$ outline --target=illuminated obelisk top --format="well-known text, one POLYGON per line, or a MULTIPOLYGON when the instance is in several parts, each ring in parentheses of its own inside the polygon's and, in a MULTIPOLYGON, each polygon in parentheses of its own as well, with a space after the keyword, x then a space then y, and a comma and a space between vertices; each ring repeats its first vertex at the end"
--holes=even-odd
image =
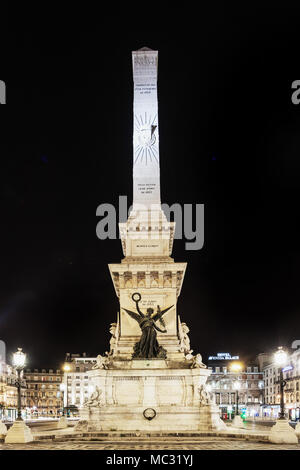
POLYGON ((134 98, 133 109, 134 113, 133 132, 133 203, 127 221, 119 224, 122 246, 125 257, 122 263, 133 262, 139 262, 143 258, 164 261, 169 261, 172 250, 175 227, 175 223, 168 221, 161 207, 160 188, 159 145, 158 119, 157 74, 158 52, 147 48, 143 48, 132 52, 134 91, 134 98))
POLYGON ((133 110, 134 114, 133 133, 133 207, 141 204, 148 208, 158 205, 160 206, 160 184, 159 151, 158 112, 157 89, 157 78, 158 52, 145 47, 132 52, 134 92, 134 101, 133 110))

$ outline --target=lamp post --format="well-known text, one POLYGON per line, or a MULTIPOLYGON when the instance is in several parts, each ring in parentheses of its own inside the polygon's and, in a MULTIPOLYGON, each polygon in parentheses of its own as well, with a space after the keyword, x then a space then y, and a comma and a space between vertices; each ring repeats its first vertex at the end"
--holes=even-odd
POLYGON ((24 368, 26 359, 26 355, 22 352, 22 348, 18 348, 18 351, 14 353, 13 358, 13 365, 17 372, 17 375, 18 379, 16 383, 18 391, 18 395, 17 414, 17 419, 18 421, 22 421, 22 414, 21 393, 21 372, 24 368))
POLYGON ((287 352, 282 348, 284 347, 279 347, 274 356, 274 365, 279 368, 280 399, 280 409, 279 418, 276 423, 271 429, 269 437, 270 442, 280 444, 298 444, 298 439, 295 430, 290 426, 288 421, 285 417, 284 394, 284 388, 286 383, 283 377, 283 370, 284 366, 288 363, 289 357, 287 352))
MULTIPOLYGON (((235 415, 232 423, 233 427, 244 428, 244 424, 242 419, 239 414, 238 408, 239 404, 239 400, 238 391, 241 387, 241 384, 238 376, 237 376, 233 384, 233 388, 235 391, 235 397, 236 401, 235 408, 235 415)), ((242 371, 243 366, 241 362, 233 362, 230 367, 231 372, 238 374, 242 371)))
POLYGON ((13 425, 8 431, 5 439, 5 443, 24 443, 33 441, 33 436, 32 436, 30 428, 27 426, 22 418, 21 409, 21 371, 24 369, 26 361, 26 354, 22 353, 22 348, 18 348, 18 351, 13 354, 13 367, 16 369, 18 378, 17 380, 18 396, 18 409, 17 418, 13 424, 13 425))
MULTIPOLYGON (((68 377, 67 375, 66 388, 66 405, 67 413, 67 417, 69 416, 69 412, 68 397, 68 377)), ((71 369, 70 365, 66 363, 65 363, 63 367, 64 372, 68 373, 71 369)))
POLYGON ((65 384, 61 383, 59 388, 60 388, 61 397, 62 405, 62 416, 65 416, 64 407, 64 398, 65 384))
POLYGON ((279 419, 284 420, 285 418, 285 414, 284 393, 284 388, 286 384, 286 382, 283 378, 283 367, 287 365, 288 359, 288 355, 286 351, 281 347, 280 346, 276 352, 275 351, 274 357, 274 361, 277 366, 279 366, 279 371, 280 377, 279 375, 280 393, 280 408, 279 419))
POLYGON ((68 424, 67 425, 67 420, 65 416, 64 398, 65 388, 66 388, 65 384, 61 383, 59 389, 60 387, 60 395, 62 403, 62 415, 58 421, 57 423, 57 427, 60 428, 66 428, 68 424))
POLYGON ((235 388, 236 403, 235 412, 235 416, 239 416, 239 397, 238 392, 241 386, 240 382, 237 380, 236 380, 233 385, 234 390, 235 388))
MULTIPOLYGON (((60 391, 62 398, 62 415, 58 421, 57 423, 57 427, 60 428, 66 428, 68 425, 67 419, 68 415, 69 408, 68 407, 68 379, 67 377, 66 384, 62 383, 60 385, 60 391), (65 391, 66 393, 66 403, 67 417, 65 414, 65 408, 64 403, 65 391)), ((67 363, 65 363, 62 368, 65 373, 69 372, 71 369, 70 365, 67 363)))

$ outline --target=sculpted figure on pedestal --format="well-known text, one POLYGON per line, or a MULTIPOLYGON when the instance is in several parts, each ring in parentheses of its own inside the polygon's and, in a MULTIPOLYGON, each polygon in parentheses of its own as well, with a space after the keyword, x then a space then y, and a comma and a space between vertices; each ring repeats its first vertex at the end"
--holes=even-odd
POLYGON ((83 403, 83 406, 86 407, 98 407, 102 405, 101 401, 102 389, 101 391, 97 385, 95 391, 91 394, 90 398, 83 403))
POLYGON ((192 361, 191 368, 207 368, 207 366, 202 362, 202 358, 201 354, 198 353, 197 355, 192 358, 192 361))
POLYGON ((190 331, 186 323, 183 323, 179 322, 179 327, 180 347, 180 351, 185 352, 183 353, 188 354, 192 352, 190 348, 190 340, 188 336, 189 331, 190 331))
POLYGON ((97 361, 97 363, 91 368, 94 369, 108 369, 108 367, 110 363, 110 359, 109 357, 105 357, 99 354, 96 359, 97 361))
POLYGON ((116 351, 118 336, 119 335, 118 330, 118 324, 116 323, 111 323, 109 332, 112 335, 110 341, 110 350, 108 355, 114 355, 115 351, 116 351))
POLYGON ((206 385, 201 385, 198 390, 199 392, 200 400, 200 404, 203 405, 207 405, 211 403, 211 400, 210 395, 205 386, 206 385))
POLYGON ((137 293, 132 294, 132 299, 136 304, 136 309, 138 313, 123 308, 132 318, 138 322, 142 332, 141 338, 134 346, 133 358, 166 358, 166 352, 164 348, 158 344, 156 331, 163 333, 167 333, 166 329, 163 330, 158 327, 155 322, 159 321, 162 325, 165 328, 165 323, 162 317, 169 310, 173 307, 173 305, 161 311, 158 304, 156 314, 152 308, 147 308, 147 313, 143 314, 138 305, 141 299, 141 295, 137 293))

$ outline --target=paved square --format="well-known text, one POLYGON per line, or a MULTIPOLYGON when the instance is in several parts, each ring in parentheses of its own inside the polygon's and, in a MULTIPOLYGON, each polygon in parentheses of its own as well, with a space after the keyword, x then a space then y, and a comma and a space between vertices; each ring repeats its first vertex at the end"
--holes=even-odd
POLYGON ((138 440, 114 441, 87 441, 81 440, 75 441, 57 442, 47 441, 43 442, 39 441, 27 444, 0 444, 0 450, 113 450, 190 450, 280 450, 300 450, 300 444, 296 445, 276 445, 266 442, 251 442, 243 440, 231 439, 233 440, 218 438, 206 439, 191 439, 181 443, 179 439, 171 441, 164 441, 164 444, 156 442, 139 442, 138 440))

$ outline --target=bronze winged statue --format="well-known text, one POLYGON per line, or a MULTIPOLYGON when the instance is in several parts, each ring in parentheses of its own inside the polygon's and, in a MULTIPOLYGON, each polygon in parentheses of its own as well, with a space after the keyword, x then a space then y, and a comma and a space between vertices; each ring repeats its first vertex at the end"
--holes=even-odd
POLYGON ((157 305, 157 313, 154 312, 153 308, 147 308, 147 313, 143 314, 139 307, 139 302, 141 299, 141 295, 137 293, 132 294, 132 299, 136 304, 137 313, 127 309, 123 308, 132 318, 138 322, 142 332, 140 340, 134 346, 133 358, 166 358, 166 350, 158 344, 156 331, 163 333, 167 333, 167 329, 161 330, 154 322, 159 321, 165 329, 166 328, 163 316, 167 311, 171 309, 174 305, 162 310, 157 305), (136 300, 136 295, 139 298, 136 300))

